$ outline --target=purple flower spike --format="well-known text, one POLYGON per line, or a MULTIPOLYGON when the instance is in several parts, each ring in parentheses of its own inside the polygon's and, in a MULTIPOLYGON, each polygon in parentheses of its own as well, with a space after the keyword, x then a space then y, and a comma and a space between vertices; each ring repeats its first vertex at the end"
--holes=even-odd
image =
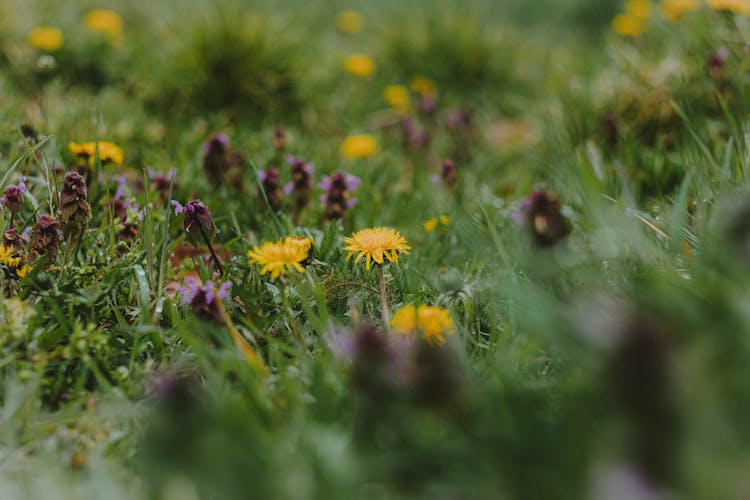
POLYGON ((176 289, 182 296, 181 305, 189 305, 195 314, 213 319, 221 323, 221 315, 218 308, 217 300, 226 300, 230 298, 229 291, 232 285, 231 282, 225 282, 217 290, 213 281, 208 281, 202 286, 195 278, 187 277, 185 280, 185 286, 180 286, 176 289))

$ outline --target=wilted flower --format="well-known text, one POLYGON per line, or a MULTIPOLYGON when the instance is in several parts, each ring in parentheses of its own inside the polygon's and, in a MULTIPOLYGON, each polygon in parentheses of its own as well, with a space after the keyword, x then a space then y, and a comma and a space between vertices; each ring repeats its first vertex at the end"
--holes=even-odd
POLYGON ((358 11, 350 10, 346 10, 339 13, 336 18, 336 26, 342 33, 351 34, 357 33, 362 30, 363 22, 362 16, 358 11))
POLYGON ((374 155, 377 153, 378 147, 377 142, 373 136, 361 134, 348 136, 342 143, 341 148, 341 155, 348 159, 363 159, 374 155))
POLYGON ((87 200, 87 188, 84 177, 76 172, 69 172, 64 176, 63 187, 60 196, 60 206, 58 209, 57 215, 64 237, 74 244, 78 242, 83 234, 87 222, 92 217, 91 208, 87 200))
POLYGON ((100 159, 103 164, 111 163, 119 166, 123 164, 124 155, 123 150, 116 145, 110 142, 96 142, 76 143, 71 141, 68 145, 69 150, 73 155, 86 161, 89 167, 93 167, 97 153, 100 159))
POLYGON ((40 26, 35 28, 29 33, 28 38, 29 43, 36 48, 48 52, 56 52, 62 45, 64 39, 63 34, 58 28, 47 26, 40 26))
POLYGON ((21 251, 25 242, 27 239, 14 228, 11 228, 3 232, 2 239, 2 245, 6 247, 11 248, 16 251, 21 251))
POLYGON ((262 208, 269 207, 272 211, 277 212, 281 209, 282 203, 282 189, 280 185, 280 175, 278 169, 274 168, 269 168, 264 170, 260 170, 258 173, 261 183, 258 200, 262 208))
POLYGON ((363 54, 352 54, 345 59, 344 64, 346 71, 355 76, 362 78, 370 76, 375 72, 375 64, 373 60, 370 56, 363 54))
POLYGON ((262 266, 260 272, 262 274, 270 274, 272 279, 285 275, 293 271, 304 272, 303 264, 308 258, 312 243, 309 238, 303 239, 296 237, 292 237, 273 242, 266 242, 248 251, 248 256, 250 257, 249 264, 262 266))
POLYGON ((217 307, 216 300, 227 300, 230 298, 229 291, 232 285, 229 281, 224 283, 217 290, 213 282, 209 280, 203 286, 198 280, 188 277, 185 281, 186 286, 181 286, 176 289, 182 295, 181 304, 190 306, 194 314, 212 319, 218 322, 222 322, 222 317, 217 307))
POLYGON ((395 313, 391 321, 391 327, 397 332, 404 334, 412 334, 421 333, 428 342, 439 344, 445 343, 445 339, 444 335, 453 333, 455 329, 453 322, 447 310, 441 308, 436 306, 423 305, 417 307, 410 305, 404 306, 395 313))
POLYGON ((60 229, 58 222, 53 216, 44 214, 39 219, 37 223, 31 228, 29 243, 29 252, 31 260, 33 261, 46 254, 47 258, 46 262, 49 266, 55 261, 59 250, 59 245, 63 238, 63 233, 60 229))
POLYGON ((284 188, 285 195, 293 195, 293 202, 295 211, 299 211, 305 208, 311 199, 312 184, 313 166, 301 159, 289 155, 286 160, 291 167, 292 173, 292 182, 288 183, 284 188))
POLYGON ((348 252, 347 261, 352 257, 355 256, 354 262, 358 262, 364 259, 367 270, 369 270, 373 261, 377 264, 381 265, 387 262, 394 263, 398 263, 400 254, 408 254, 410 247, 403 236, 397 231, 391 228, 379 227, 366 229, 355 232, 351 237, 344 237, 343 241, 348 244, 343 249, 348 252))
POLYGON ((175 210, 175 215, 184 215, 184 229, 188 240, 196 246, 200 241, 210 245, 215 235, 216 228, 209 210, 206 204, 197 199, 191 201, 184 206, 175 200, 171 200, 171 204, 175 210))
POLYGON ((361 180, 357 177, 352 175, 341 173, 335 173, 330 176, 324 176, 318 186, 327 192, 321 196, 321 202, 324 206, 325 218, 329 220, 339 219, 344 217, 347 210, 356 204, 357 199, 352 197, 352 193, 359 187, 361 180))
POLYGON ((542 247, 547 247, 566 237, 570 232, 570 226, 568 220, 562 213, 560 203, 555 195, 541 190, 534 192, 520 204, 520 212, 514 213, 514 219, 530 231, 535 243, 542 247))

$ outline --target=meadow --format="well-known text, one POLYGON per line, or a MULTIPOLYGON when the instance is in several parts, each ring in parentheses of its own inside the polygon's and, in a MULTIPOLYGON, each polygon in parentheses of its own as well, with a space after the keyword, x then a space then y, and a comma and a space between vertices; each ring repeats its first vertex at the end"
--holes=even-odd
POLYGON ((750 250, 750 0, 450 0, 409 2, 224 0, 108 1, 3 0, 0 11, 0 499, 300 499, 744 499, 750 495, 750 250))

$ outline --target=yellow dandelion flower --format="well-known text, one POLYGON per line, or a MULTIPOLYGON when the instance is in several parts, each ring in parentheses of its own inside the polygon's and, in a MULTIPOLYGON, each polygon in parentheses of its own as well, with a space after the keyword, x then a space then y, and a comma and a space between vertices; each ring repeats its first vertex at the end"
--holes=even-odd
POLYGON ((645 31, 645 23, 643 19, 629 14, 620 14, 615 17, 612 22, 612 26, 615 32, 621 35, 626 36, 634 37, 641 34, 645 31))
POLYGON ((121 36, 122 32, 123 21, 119 14, 111 10, 105 9, 96 9, 89 12, 85 19, 85 24, 90 31, 104 33, 112 40, 116 40, 121 36))
POLYGON ((119 166, 123 164, 124 154, 123 150, 118 146, 110 142, 97 142, 76 143, 71 141, 68 145, 70 152, 75 156, 87 160, 90 166, 94 165, 98 144, 98 151, 99 157, 102 163, 111 163, 119 166))
POLYGON ((364 23, 363 16, 358 11, 350 10, 346 10, 339 13, 336 19, 336 25, 339 30, 344 33, 351 34, 357 33, 362 30, 364 23))
POLYGON ((664 17, 669 20, 675 22, 680 20, 684 14, 697 10, 700 6, 700 0, 663 0, 661 6, 661 10, 664 17))
POLYGON ((378 227, 376 228, 365 229, 356 232, 350 237, 344 237, 343 241, 349 245, 342 248, 349 252, 347 256, 347 261, 356 254, 354 261, 358 262, 364 259, 366 264, 366 269, 370 269, 372 261, 378 264, 382 264, 385 262, 398 263, 399 254, 408 254, 410 247, 403 236, 397 231, 390 228, 378 227))
POLYGON ((344 67, 346 71, 355 76, 362 78, 371 76, 375 70, 375 64, 373 60, 370 56, 363 54, 354 54, 347 56, 344 62, 344 67))
POLYGON ((48 26, 40 26, 35 28, 29 33, 28 38, 29 43, 36 48, 48 52, 55 52, 62 46, 64 38, 62 32, 56 28, 48 26))
POLYGON ((421 95, 433 96, 437 96, 437 87, 435 83, 431 80, 425 77, 417 75, 412 78, 409 83, 410 88, 415 92, 421 95))
POLYGON ((651 2, 647 0, 629 0, 626 2, 625 9, 626 13, 638 18, 643 19, 649 19, 651 12, 651 2))
POLYGON ((391 85, 386 87, 383 94, 385 102, 397 113, 404 114, 409 111, 410 103, 410 98, 409 91, 404 85, 391 85))
POLYGON ((750 12, 750 0, 706 0, 709 7, 715 10, 719 10, 748 15, 750 12))
POLYGON ((421 333, 428 342, 439 344, 445 343, 445 334, 452 334, 455 330, 454 324, 447 310, 436 306, 422 305, 416 307, 412 305, 406 305, 399 309, 394 315, 391 321, 391 326, 396 332, 404 334, 410 334, 421 333))
POLYGON ((20 257, 13 257, 14 249, 3 245, 0 245, 0 264, 4 265, 9 268, 17 268, 21 261, 20 257))
POLYGON ((15 269, 15 271, 16 275, 20 278, 24 278, 32 269, 32 267, 25 264, 15 269))
POLYGON ((425 222, 423 226, 425 232, 430 233, 434 231, 440 227, 440 229, 446 229, 449 223, 450 219, 448 216, 443 215, 441 216, 432 218, 425 222))
POLYGON ((378 150, 378 145, 376 139, 370 135, 361 134, 359 135, 350 135, 342 142, 341 149, 342 156, 348 159, 363 159, 375 155, 378 150))
POLYGON ((248 252, 249 262, 250 265, 261 265, 261 274, 271 274, 271 278, 274 279, 293 271, 304 272, 304 268, 301 264, 309 257, 309 251, 312 245, 312 241, 309 237, 305 243, 301 238, 293 237, 273 242, 266 242, 259 246, 257 246, 248 252))
POLYGON ((287 245, 295 245, 301 248, 305 252, 310 253, 314 244, 314 240, 312 238, 304 236, 292 236, 285 238, 284 243, 287 245))

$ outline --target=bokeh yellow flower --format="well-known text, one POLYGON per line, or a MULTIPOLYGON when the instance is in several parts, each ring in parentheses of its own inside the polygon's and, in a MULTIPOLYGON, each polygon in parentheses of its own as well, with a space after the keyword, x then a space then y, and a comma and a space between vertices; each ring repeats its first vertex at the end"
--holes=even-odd
POLYGON ((31 267, 25 264, 24 265, 17 267, 15 270, 16 275, 20 278, 24 278, 32 269, 31 267))
POLYGON ((615 32, 621 35, 626 36, 634 37, 641 34, 645 31, 645 23, 644 19, 628 14, 619 14, 612 20, 612 26, 615 32))
POLYGON ((648 19, 650 16, 652 8, 650 0, 628 0, 625 5, 625 12, 628 14, 641 19, 648 19))
POLYGON ((435 231, 439 226, 441 230, 446 229, 448 225, 450 220, 448 216, 443 215, 430 219, 423 224, 424 232, 430 233, 435 231))
POLYGON ((344 33, 351 34, 357 33, 361 31, 364 25, 363 16, 358 11, 352 10, 346 10, 339 13, 336 19, 336 25, 339 30, 344 33))
POLYGON ((382 264, 386 262, 394 263, 398 263, 400 254, 408 254, 410 247, 403 236, 397 231, 391 228, 379 227, 366 229, 355 232, 351 237, 344 237, 343 241, 348 244, 343 249, 348 252, 347 261, 354 256, 354 261, 358 262, 364 259, 366 267, 369 270, 373 261, 378 264, 382 264))
POLYGON ((28 38, 29 43, 34 47, 47 52, 55 52, 62 46, 64 37, 61 31, 55 27, 45 26, 40 26, 35 28, 29 33, 28 38))
POLYGON ((700 6, 700 0, 663 0, 661 6, 662 13, 665 18, 671 21, 679 21, 684 14, 697 10, 700 6))
POLYGON ((378 150, 378 145, 376 140, 372 135, 360 134, 358 135, 351 135, 344 139, 341 146, 341 155, 348 159, 363 159, 375 155, 378 150))
POLYGON ((422 305, 416 307, 412 305, 406 305, 399 309, 394 315, 391 321, 391 327, 397 332, 404 334, 410 334, 421 333, 428 342, 439 344, 445 344, 445 334, 452 334, 455 330, 454 324, 447 310, 436 306, 422 305))
POLYGON ((110 142, 97 142, 76 143, 71 141, 68 145, 70 151, 73 155, 88 161, 89 166, 94 166, 98 143, 98 151, 99 157, 102 163, 111 163, 119 166, 123 164, 124 156, 123 150, 118 146, 110 142))
POLYGON ((310 249, 313 241, 309 238, 290 237, 276 242, 266 242, 248 251, 249 265, 261 265, 261 274, 270 274, 273 280, 294 271, 300 272, 304 272, 303 262, 308 258, 310 249))
POLYGON ((409 91, 404 85, 390 85, 385 88, 384 93, 384 100, 397 114, 404 114, 408 112, 410 105, 410 98, 409 91))
POLYGON ((431 80, 423 76, 416 76, 412 77, 409 83, 410 88, 415 92, 421 95, 433 96, 437 96, 437 85, 431 80))
POLYGON ((375 64, 373 60, 370 56, 363 54, 353 54, 348 56, 347 56, 344 62, 344 67, 346 71, 355 76, 362 78, 370 76, 375 72, 375 64))
POLYGON ((730 12, 744 14, 746 15, 750 14, 750 0, 706 0, 709 7, 715 10, 727 11, 730 12))
POLYGON ((85 19, 85 24, 90 31, 105 33, 111 41, 118 41, 122 33, 123 21, 119 14, 109 9, 96 9, 89 12, 85 19))

